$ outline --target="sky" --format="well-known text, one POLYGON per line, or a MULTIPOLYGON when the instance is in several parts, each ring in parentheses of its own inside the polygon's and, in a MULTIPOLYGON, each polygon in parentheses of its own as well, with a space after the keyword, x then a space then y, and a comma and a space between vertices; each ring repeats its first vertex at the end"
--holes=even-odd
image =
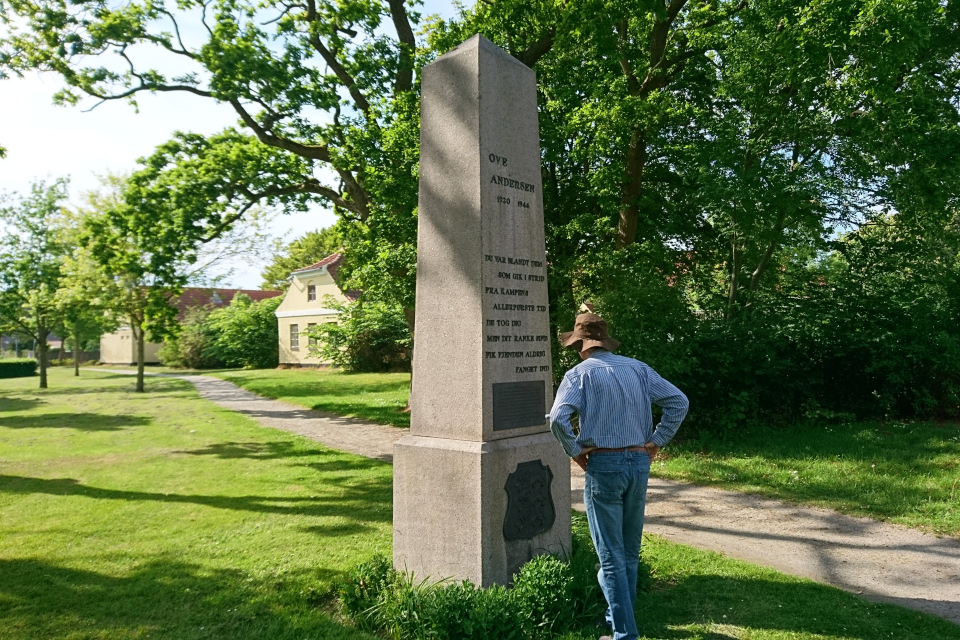
MULTIPOLYGON (((123 101, 106 102, 87 112, 78 106, 55 106, 51 96, 63 86, 54 75, 33 74, 22 78, 0 80, 0 146, 7 148, 7 158, 0 161, 0 193, 14 191, 26 194, 34 181, 70 176, 70 201, 78 205, 82 193, 99 187, 97 175, 135 171, 137 159, 149 155, 156 146, 168 140, 175 131, 211 134, 236 124, 237 116, 229 106, 188 94, 138 95, 139 112, 123 101)), ((269 227, 272 235, 290 240, 308 231, 326 227, 336 222, 332 212, 319 206, 309 212, 278 215, 269 227)), ((237 260, 228 265, 233 272, 223 286, 259 289, 261 267, 266 256, 259 261, 252 259, 237 260)), ((424 15, 437 13, 446 18, 455 14, 450 1, 429 0, 421 10, 424 15)))

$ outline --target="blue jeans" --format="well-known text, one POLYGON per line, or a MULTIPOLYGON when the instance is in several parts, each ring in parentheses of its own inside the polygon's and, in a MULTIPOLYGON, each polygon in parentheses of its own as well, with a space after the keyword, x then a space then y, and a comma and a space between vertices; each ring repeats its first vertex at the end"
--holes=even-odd
POLYGON ((607 621, 613 627, 615 640, 635 640, 638 636, 634 612, 636 598, 637 578, 646 493, 650 470, 650 458, 645 451, 597 452, 589 456, 584 493, 584 500, 592 539, 600 560, 599 583, 608 604, 607 621))

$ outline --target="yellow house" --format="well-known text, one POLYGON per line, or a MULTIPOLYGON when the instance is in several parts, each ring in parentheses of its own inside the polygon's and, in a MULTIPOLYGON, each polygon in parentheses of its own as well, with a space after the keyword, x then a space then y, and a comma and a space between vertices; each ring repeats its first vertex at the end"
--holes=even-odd
POLYGON ((314 342, 305 335, 306 330, 318 324, 338 321, 338 310, 325 307, 324 300, 328 296, 341 303, 350 301, 355 297, 349 292, 343 293, 337 283, 337 271, 343 260, 342 254, 336 253, 316 263, 293 272, 292 282, 284 298, 275 313, 278 320, 279 336, 279 361, 281 366, 306 367, 327 367, 330 363, 310 354, 309 348, 314 342))

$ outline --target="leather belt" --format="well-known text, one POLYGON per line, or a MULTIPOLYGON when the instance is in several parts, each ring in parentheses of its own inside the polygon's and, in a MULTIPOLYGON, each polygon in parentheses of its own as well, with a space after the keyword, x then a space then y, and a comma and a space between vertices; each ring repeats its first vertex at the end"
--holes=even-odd
POLYGON ((613 452, 619 452, 632 451, 630 452, 643 451, 649 453, 645 446, 630 446, 632 447, 614 448, 594 448, 589 452, 588 456, 594 453, 613 452))

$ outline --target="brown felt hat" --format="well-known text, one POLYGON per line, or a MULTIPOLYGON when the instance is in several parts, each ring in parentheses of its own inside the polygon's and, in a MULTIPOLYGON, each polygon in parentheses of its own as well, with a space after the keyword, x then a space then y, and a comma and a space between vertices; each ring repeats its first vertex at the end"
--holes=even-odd
POLYGON ((573 331, 562 333, 560 339, 563 346, 567 348, 573 348, 580 352, 595 347, 601 347, 613 352, 621 343, 609 337, 607 322, 597 315, 592 313, 584 313, 577 316, 573 331))

